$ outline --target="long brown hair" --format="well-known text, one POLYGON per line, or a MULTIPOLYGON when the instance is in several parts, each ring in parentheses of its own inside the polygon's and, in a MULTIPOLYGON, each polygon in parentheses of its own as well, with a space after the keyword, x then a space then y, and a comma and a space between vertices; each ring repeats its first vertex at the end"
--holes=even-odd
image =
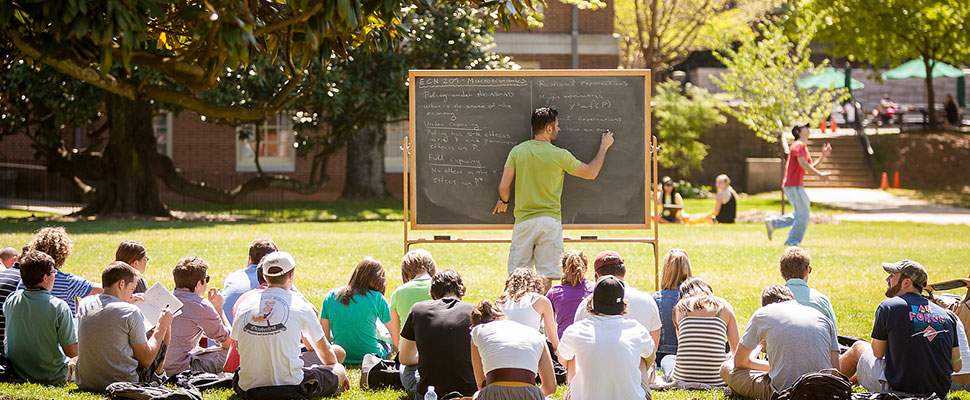
POLYGON ((375 290, 384 295, 386 287, 386 279, 383 265, 377 260, 371 257, 366 257, 357 264, 352 274, 348 285, 341 290, 337 296, 338 302, 348 307, 356 294, 364 295, 370 290, 375 290))
POLYGON ((663 269, 660 286, 662 290, 677 290, 684 281, 692 276, 690 261, 685 250, 677 248, 673 248, 667 252, 663 260, 663 269))
POLYGON ((713 293, 713 289, 707 282, 700 278, 696 277, 690 277, 681 284, 679 290, 679 304, 682 304, 690 310, 700 310, 708 307, 713 308, 719 307, 720 303, 713 293))
POLYGON ((127 240, 120 243, 116 251, 115 257, 116 261, 122 261, 130 265, 137 261, 141 260, 147 256, 147 250, 144 245, 139 242, 132 240, 127 240))
POLYGON ((562 283, 569 286, 577 286, 581 284, 585 278, 585 274, 588 268, 588 260, 585 254, 580 250, 570 250, 563 253, 561 260, 561 263, 563 272, 562 283))
POLYGON ((534 292, 542 294, 544 292, 545 282, 544 278, 534 270, 529 268, 522 267, 514 270, 507 279, 504 291, 497 299, 496 303, 504 303, 509 300, 513 302, 517 301, 523 297, 526 293, 534 292))

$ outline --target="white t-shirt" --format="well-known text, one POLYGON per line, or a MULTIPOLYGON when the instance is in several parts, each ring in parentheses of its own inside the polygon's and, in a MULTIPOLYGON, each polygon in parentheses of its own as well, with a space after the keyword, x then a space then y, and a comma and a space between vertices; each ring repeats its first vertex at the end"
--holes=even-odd
MULTIPOLYGON (((649 331, 659 330, 662 324, 657 303, 650 294, 644 293, 624 282, 624 297, 628 303, 628 312, 623 317, 636 320, 649 331)), ((578 305, 574 319, 575 323, 590 316, 587 310, 587 304, 590 300, 591 296, 588 296, 578 305)))
POLYGON ((471 334, 472 343, 478 348, 482 360, 483 370, 486 373, 498 368, 519 368, 537 372, 539 360, 546 345, 545 336, 541 334, 535 329, 507 319, 494 321, 476 326, 472 329, 471 334))
POLYGON ((509 299, 502 303, 498 303, 499 308, 501 309, 508 319, 533 328, 539 330, 541 326, 541 315, 533 307, 534 303, 544 296, 535 292, 530 292, 523 295, 519 300, 514 302, 509 299))
POLYGON ((639 367, 642 358, 649 357, 654 351, 654 345, 646 328, 636 321, 618 316, 604 316, 594 315, 575 323, 565 330, 558 349, 562 360, 575 360, 576 373, 569 387, 570 395, 573 400, 602 399, 644 399, 646 394, 641 384, 641 373, 639 367))
POLYGON ((301 352, 301 334, 314 344, 324 336, 315 308, 299 294, 276 287, 270 287, 258 294, 250 296, 238 305, 230 337, 237 341, 240 360, 239 387, 245 390, 257 387, 291 385, 299 385, 303 379, 301 352))

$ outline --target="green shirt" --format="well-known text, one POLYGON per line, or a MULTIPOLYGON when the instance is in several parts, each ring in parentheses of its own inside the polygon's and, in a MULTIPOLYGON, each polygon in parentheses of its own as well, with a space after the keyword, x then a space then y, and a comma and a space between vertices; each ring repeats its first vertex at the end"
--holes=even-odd
POLYGON ((549 142, 537 140, 529 140, 513 147, 508 156, 505 167, 515 169, 515 206, 514 210, 515 224, 535 218, 545 216, 561 221, 561 199, 564 173, 573 173, 582 164, 569 151, 555 146, 549 142))
POLYGON ((68 360, 60 347, 77 343, 75 327, 71 311, 67 303, 53 296, 47 290, 24 289, 12 293, 3 304, 3 308, 6 321, 5 353, 12 363, 17 374, 28 381, 43 384, 58 384, 66 381, 68 370, 68 360))
POLYGON ((380 338, 377 331, 376 321, 385 324, 390 321, 390 314, 388 302, 381 293, 370 289, 366 294, 353 296, 348 306, 338 302, 337 295, 343 288, 338 288, 330 291, 322 302, 321 319, 329 319, 333 343, 340 345, 346 350, 347 355, 345 360, 345 364, 360 364, 364 355, 370 353, 375 353, 383 359, 387 356, 385 349, 379 344, 380 338))
POLYGON ((804 280, 797 278, 787 280, 785 285, 791 290, 796 301, 800 304, 814 308, 819 311, 832 322, 837 330, 837 324, 834 310, 828 297, 822 293, 812 288, 808 287, 804 280))
POLYGON ((390 297, 390 309, 398 314, 403 330, 403 323, 407 318, 413 305, 418 302, 432 299, 430 295, 431 277, 426 274, 411 280, 396 288, 392 293, 390 297))

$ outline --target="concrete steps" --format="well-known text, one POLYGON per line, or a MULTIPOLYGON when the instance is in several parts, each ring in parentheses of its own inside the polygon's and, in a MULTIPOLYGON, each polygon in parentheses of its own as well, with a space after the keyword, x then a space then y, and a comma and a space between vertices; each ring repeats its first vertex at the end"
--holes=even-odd
POLYGON ((808 149, 814 160, 821 155, 822 146, 826 143, 832 144, 832 152, 819 167, 821 171, 830 173, 829 181, 823 181, 812 173, 806 173, 804 180, 804 187, 846 187, 869 188, 877 187, 868 170, 858 140, 855 136, 839 136, 837 137, 813 137, 809 139, 808 149))

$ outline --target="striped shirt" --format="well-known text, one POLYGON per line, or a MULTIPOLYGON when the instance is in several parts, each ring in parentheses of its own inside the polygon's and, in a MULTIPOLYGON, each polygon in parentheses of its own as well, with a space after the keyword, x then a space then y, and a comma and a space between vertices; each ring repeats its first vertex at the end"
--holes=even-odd
POLYGON ((678 348, 673 378, 681 381, 702 383, 712 385, 726 385, 719 375, 719 368, 726 358, 725 347, 727 327, 726 323, 717 316, 685 316, 679 324, 678 348))
MULTIPOLYGON (((21 278, 20 277, 19 263, 15 263, 12 267, 13 268, 0 270, 0 305, 2 305, 10 294, 16 291, 21 278)), ((3 313, 2 307, 0 307, 0 353, 3 353, 3 342, 5 334, 5 317, 3 313)))
MULTIPOLYGON (((63 271, 59 269, 55 269, 55 280, 53 289, 50 293, 55 297, 61 299, 67 303, 72 313, 72 317, 76 317, 77 310, 76 303, 77 298, 81 298, 89 295, 94 286, 94 284, 86 279, 63 271)), ((25 288, 22 282, 18 285, 18 289, 25 288)))

